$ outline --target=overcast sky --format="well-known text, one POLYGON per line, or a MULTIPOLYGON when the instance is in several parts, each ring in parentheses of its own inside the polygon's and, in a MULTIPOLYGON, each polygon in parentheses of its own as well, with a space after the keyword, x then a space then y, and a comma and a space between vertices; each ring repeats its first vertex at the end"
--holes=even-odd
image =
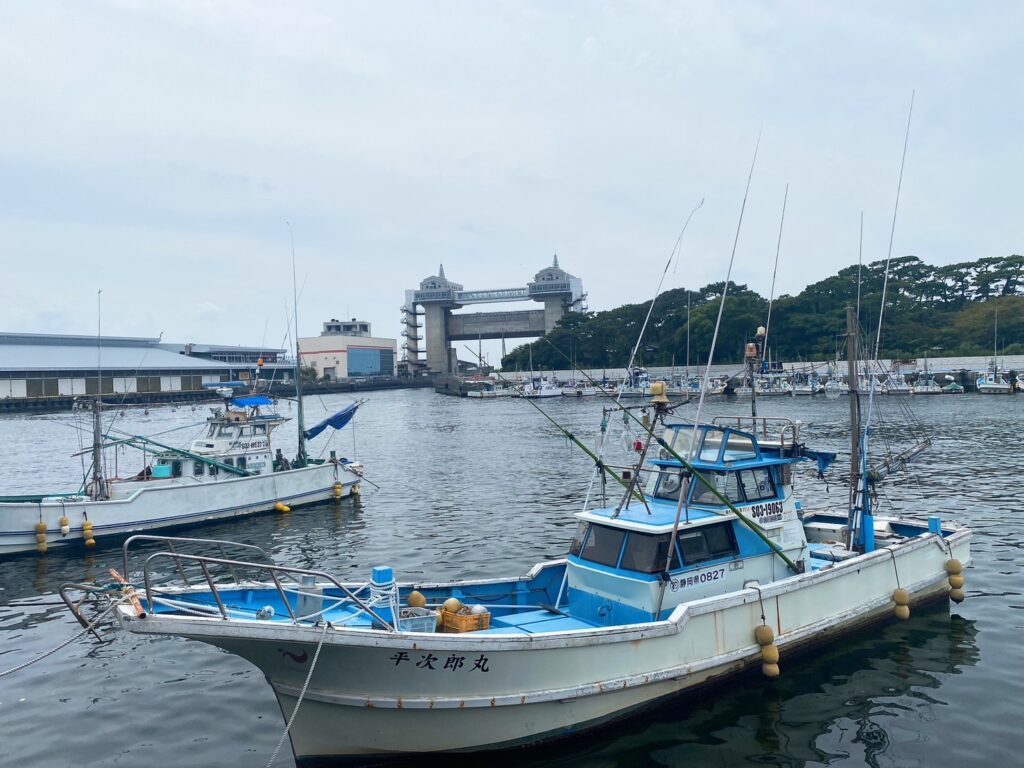
POLYGON ((914 253, 933 265, 1022 252, 1021 180, 1024 176, 1024 68, 1020 64, 1024 3, 938 2, 407 2, 2 2, 0 6, 0 241, 0 330, 92 334, 96 327, 96 290, 103 288, 103 332, 222 344, 281 345, 292 294, 289 220, 295 237, 302 335, 315 335, 330 317, 369 319, 377 335, 397 336, 404 292, 444 264, 448 277, 472 289, 522 286, 558 252, 562 267, 582 278, 593 310, 649 299, 682 222, 699 199, 707 200, 687 231, 682 260, 665 287, 697 287, 724 277, 755 140, 762 136, 733 278, 768 295, 784 188, 790 184, 777 293, 793 293, 857 260, 858 216, 865 211, 865 261, 885 258, 911 90, 916 96, 894 255, 914 253))

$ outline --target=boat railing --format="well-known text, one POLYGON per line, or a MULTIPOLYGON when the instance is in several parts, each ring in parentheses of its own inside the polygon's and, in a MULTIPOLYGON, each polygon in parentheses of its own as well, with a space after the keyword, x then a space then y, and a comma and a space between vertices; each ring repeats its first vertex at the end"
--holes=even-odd
MULTIPOLYGON (((132 545, 141 542, 146 542, 162 544, 170 553, 178 553, 176 547, 191 546, 201 547, 208 551, 216 551, 223 559, 228 559, 228 549, 245 550, 250 553, 257 553, 270 564, 274 563, 266 551, 259 546, 232 541, 215 539, 178 537, 148 534, 138 534, 129 537, 122 546, 122 555, 123 573, 126 577, 130 574, 129 563, 129 551, 132 545)), ((179 563, 177 569, 186 586, 193 586, 189 576, 179 563)), ((234 581, 238 581, 237 573, 231 569, 231 576, 234 581)))
POLYGON ((783 446, 790 446, 797 445, 801 423, 784 417, 725 416, 717 416, 711 421, 715 426, 724 427, 731 427, 754 434, 762 442, 777 442, 783 446))
MULTIPOLYGON (((143 580, 149 611, 153 612, 158 603, 172 608, 213 615, 218 613, 223 620, 231 620, 231 613, 219 590, 227 585, 217 583, 212 568, 225 567, 233 573, 238 569, 264 574, 268 577, 293 623, 322 618, 326 612, 350 603, 373 619, 377 624, 390 631, 397 631, 394 622, 387 620, 374 610, 370 604, 326 572, 285 566, 163 550, 151 554, 146 558, 143 571, 143 580), (189 565, 198 567, 216 605, 216 611, 206 611, 198 604, 158 594, 158 589, 154 587, 153 564, 171 559, 179 573, 185 576, 185 567, 189 565), (297 598, 308 597, 321 598, 321 609, 299 616, 289 599, 289 593, 297 598), (319 580, 320 585, 328 585, 337 589, 341 596, 335 599, 312 590, 319 580), (295 581, 296 587, 286 585, 284 581, 295 581)), ((234 581, 231 586, 237 586, 238 582, 234 581)))

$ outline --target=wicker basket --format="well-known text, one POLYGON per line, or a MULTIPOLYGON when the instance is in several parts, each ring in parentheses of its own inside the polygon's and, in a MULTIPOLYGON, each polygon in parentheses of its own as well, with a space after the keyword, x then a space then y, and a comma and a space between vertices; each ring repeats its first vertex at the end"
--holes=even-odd
POLYGON ((490 625, 490 612, 485 612, 477 614, 472 614, 469 608, 463 607, 459 612, 454 613, 447 611, 442 611, 443 625, 443 631, 449 633, 459 633, 489 629, 490 625))

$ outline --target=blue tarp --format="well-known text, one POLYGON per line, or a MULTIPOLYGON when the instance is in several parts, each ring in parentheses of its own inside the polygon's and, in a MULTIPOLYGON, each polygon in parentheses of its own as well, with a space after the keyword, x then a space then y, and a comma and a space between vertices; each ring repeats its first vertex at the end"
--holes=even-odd
POLYGON ((264 395, 252 395, 254 396, 237 397, 232 399, 231 404, 242 407, 255 407, 259 406, 272 405, 273 401, 268 397, 264 395))
POLYGON ((337 430, 342 428, 349 423, 360 403, 352 403, 316 425, 305 431, 304 435, 306 439, 312 439, 321 433, 329 426, 337 430))

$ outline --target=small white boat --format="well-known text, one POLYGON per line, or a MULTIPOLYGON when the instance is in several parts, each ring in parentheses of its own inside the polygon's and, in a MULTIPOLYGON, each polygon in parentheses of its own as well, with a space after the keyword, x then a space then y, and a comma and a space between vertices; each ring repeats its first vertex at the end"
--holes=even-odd
POLYGON ((521 390, 521 397, 532 398, 539 398, 560 397, 562 393, 562 389, 556 383, 545 378, 539 381, 533 380, 529 381, 521 390))
POLYGON ((978 377, 976 381, 977 391, 981 394, 1012 394, 1013 390, 1001 372, 993 370, 985 373, 978 377))
POLYGON ((153 530, 292 508, 357 493, 363 466, 345 459, 312 460, 305 457, 304 440, 315 436, 331 425, 340 429, 352 416, 359 403, 352 404, 315 427, 300 435, 300 457, 293 463, 273 451, 270 433, 287 419, 275 413, 264 413, 260 410, 273 402, 262 394, 228 400, 207 419, 206 434, 194 440, 186 451, 139 436, 114 439, 102 435, 101 410, 94 406, 93 478, 76 493, 0 497, 0 555, 94 545, 99 537, 153 530), (135 476, 107 477, 104 472, 104 449, 118 450, 123 446, 136 447, 149 460, 135 476))
POLYGON ((910 389, 910 393, 914 395, 927 395, 944 394, 947 392, 930 376, 921 376, 915 384, 910 389))

